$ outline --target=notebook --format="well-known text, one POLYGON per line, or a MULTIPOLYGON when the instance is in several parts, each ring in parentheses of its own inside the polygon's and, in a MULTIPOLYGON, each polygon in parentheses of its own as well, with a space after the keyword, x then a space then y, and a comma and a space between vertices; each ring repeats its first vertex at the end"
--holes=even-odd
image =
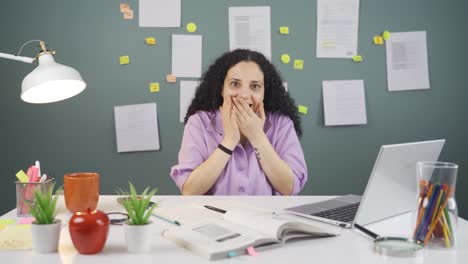
POLYGON ((286 212, 349 228, 356 224, 365 225, 411 211, 416 199, 417 195, 416 161, 437 161, 445 141, 445 139, 388 145, 382 145, 379 152, 365 190, 363 196, 355 195, 350 195, 342 196, 321 202, 301 205, 284 209, 286 212))

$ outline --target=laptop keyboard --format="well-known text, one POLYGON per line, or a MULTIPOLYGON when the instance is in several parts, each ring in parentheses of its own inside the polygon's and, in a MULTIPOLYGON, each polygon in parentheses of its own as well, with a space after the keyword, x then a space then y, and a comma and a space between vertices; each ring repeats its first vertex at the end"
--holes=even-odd
POLYGON ((344 222, 349 222, 353 221, 358 209, 359 205, 359 203, 348 205, 341 207, 313 214, 312 215, 320 217, 339 221, 344 222))

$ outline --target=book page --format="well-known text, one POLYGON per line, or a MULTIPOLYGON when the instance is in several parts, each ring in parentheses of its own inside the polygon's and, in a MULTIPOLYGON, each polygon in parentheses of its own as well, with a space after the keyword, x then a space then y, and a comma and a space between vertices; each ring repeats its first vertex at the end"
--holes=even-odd
POLYGON ((262 233, 271 238, 278 239, 278 241, 281 237, 281 231, 284 225, 285 225, 292 221, 274 217, 273 213, 271 212, 258 211, 239 207, 240 208, 232 208, 224 214, 224 219, 239 224, 252 228, 262 233))
POLYGON ((237 254, 245 254, 245 249, 250 246, 261 245, 267 243, 278 243, 275 239, 264 238, 261 234, 252 229, 246 227, 232 222, 221 219, 208 219, 204 222, 200 222, 195 224, 188 224, 177 227, 173 227, 168 229, 163 232, 162 236, 169 240, 173 241, 179 245, 194 252, 194 253, 211 260, 219 259, 228 257, 228 252, 233 252, 237 254))
POLYGON ((335 236, 335 233, 326 231, 316 226, 288 219, 280 215, 271 212, 255 210, 251 208, 243 208, 240 207, 236 208, 232 208, 224 214, 224 219, 254 229, 267 237, 285 242, 289 239, 311 237, 322 237, 335 236))

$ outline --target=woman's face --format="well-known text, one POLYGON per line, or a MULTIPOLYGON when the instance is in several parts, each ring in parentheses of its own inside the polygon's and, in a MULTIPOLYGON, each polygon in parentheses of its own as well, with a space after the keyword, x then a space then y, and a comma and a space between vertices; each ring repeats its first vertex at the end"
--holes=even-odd
POLYGON ((229 69, 226 75, 223 86, 222 93, 223 98, 230 96, 235 96, 244 100, 251 107, 253 107, 255 103, 263 102, 265 89, 264 86, 264 77, 263 73, 260 68, 255 62, 249 61, 240 62, 229 69))

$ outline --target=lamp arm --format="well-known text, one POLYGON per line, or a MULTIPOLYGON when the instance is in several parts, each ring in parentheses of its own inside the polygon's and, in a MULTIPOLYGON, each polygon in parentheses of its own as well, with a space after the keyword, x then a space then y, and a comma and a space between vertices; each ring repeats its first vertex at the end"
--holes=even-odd
POLYGON ((35 59, 33 58, 21 56, 17 56, 5 53, 0 52, 0 58, 5 58, 7 59, 21 61, 27 63, 33 63, 35 59))
POLYGON ((43 51, 47 51, 45 44, 42 40, 32 40, 28 41, 22 45, 17 55, 13 55, 5 53, 0 52, 0 58, 4 58, 12 60, 21 61, 27 63, 33 63, 37 58, 38 57, 34 58, 19 56, 23 48, 28 44, 34 42, 40 42, 40 45, 43 50, 43 51))

